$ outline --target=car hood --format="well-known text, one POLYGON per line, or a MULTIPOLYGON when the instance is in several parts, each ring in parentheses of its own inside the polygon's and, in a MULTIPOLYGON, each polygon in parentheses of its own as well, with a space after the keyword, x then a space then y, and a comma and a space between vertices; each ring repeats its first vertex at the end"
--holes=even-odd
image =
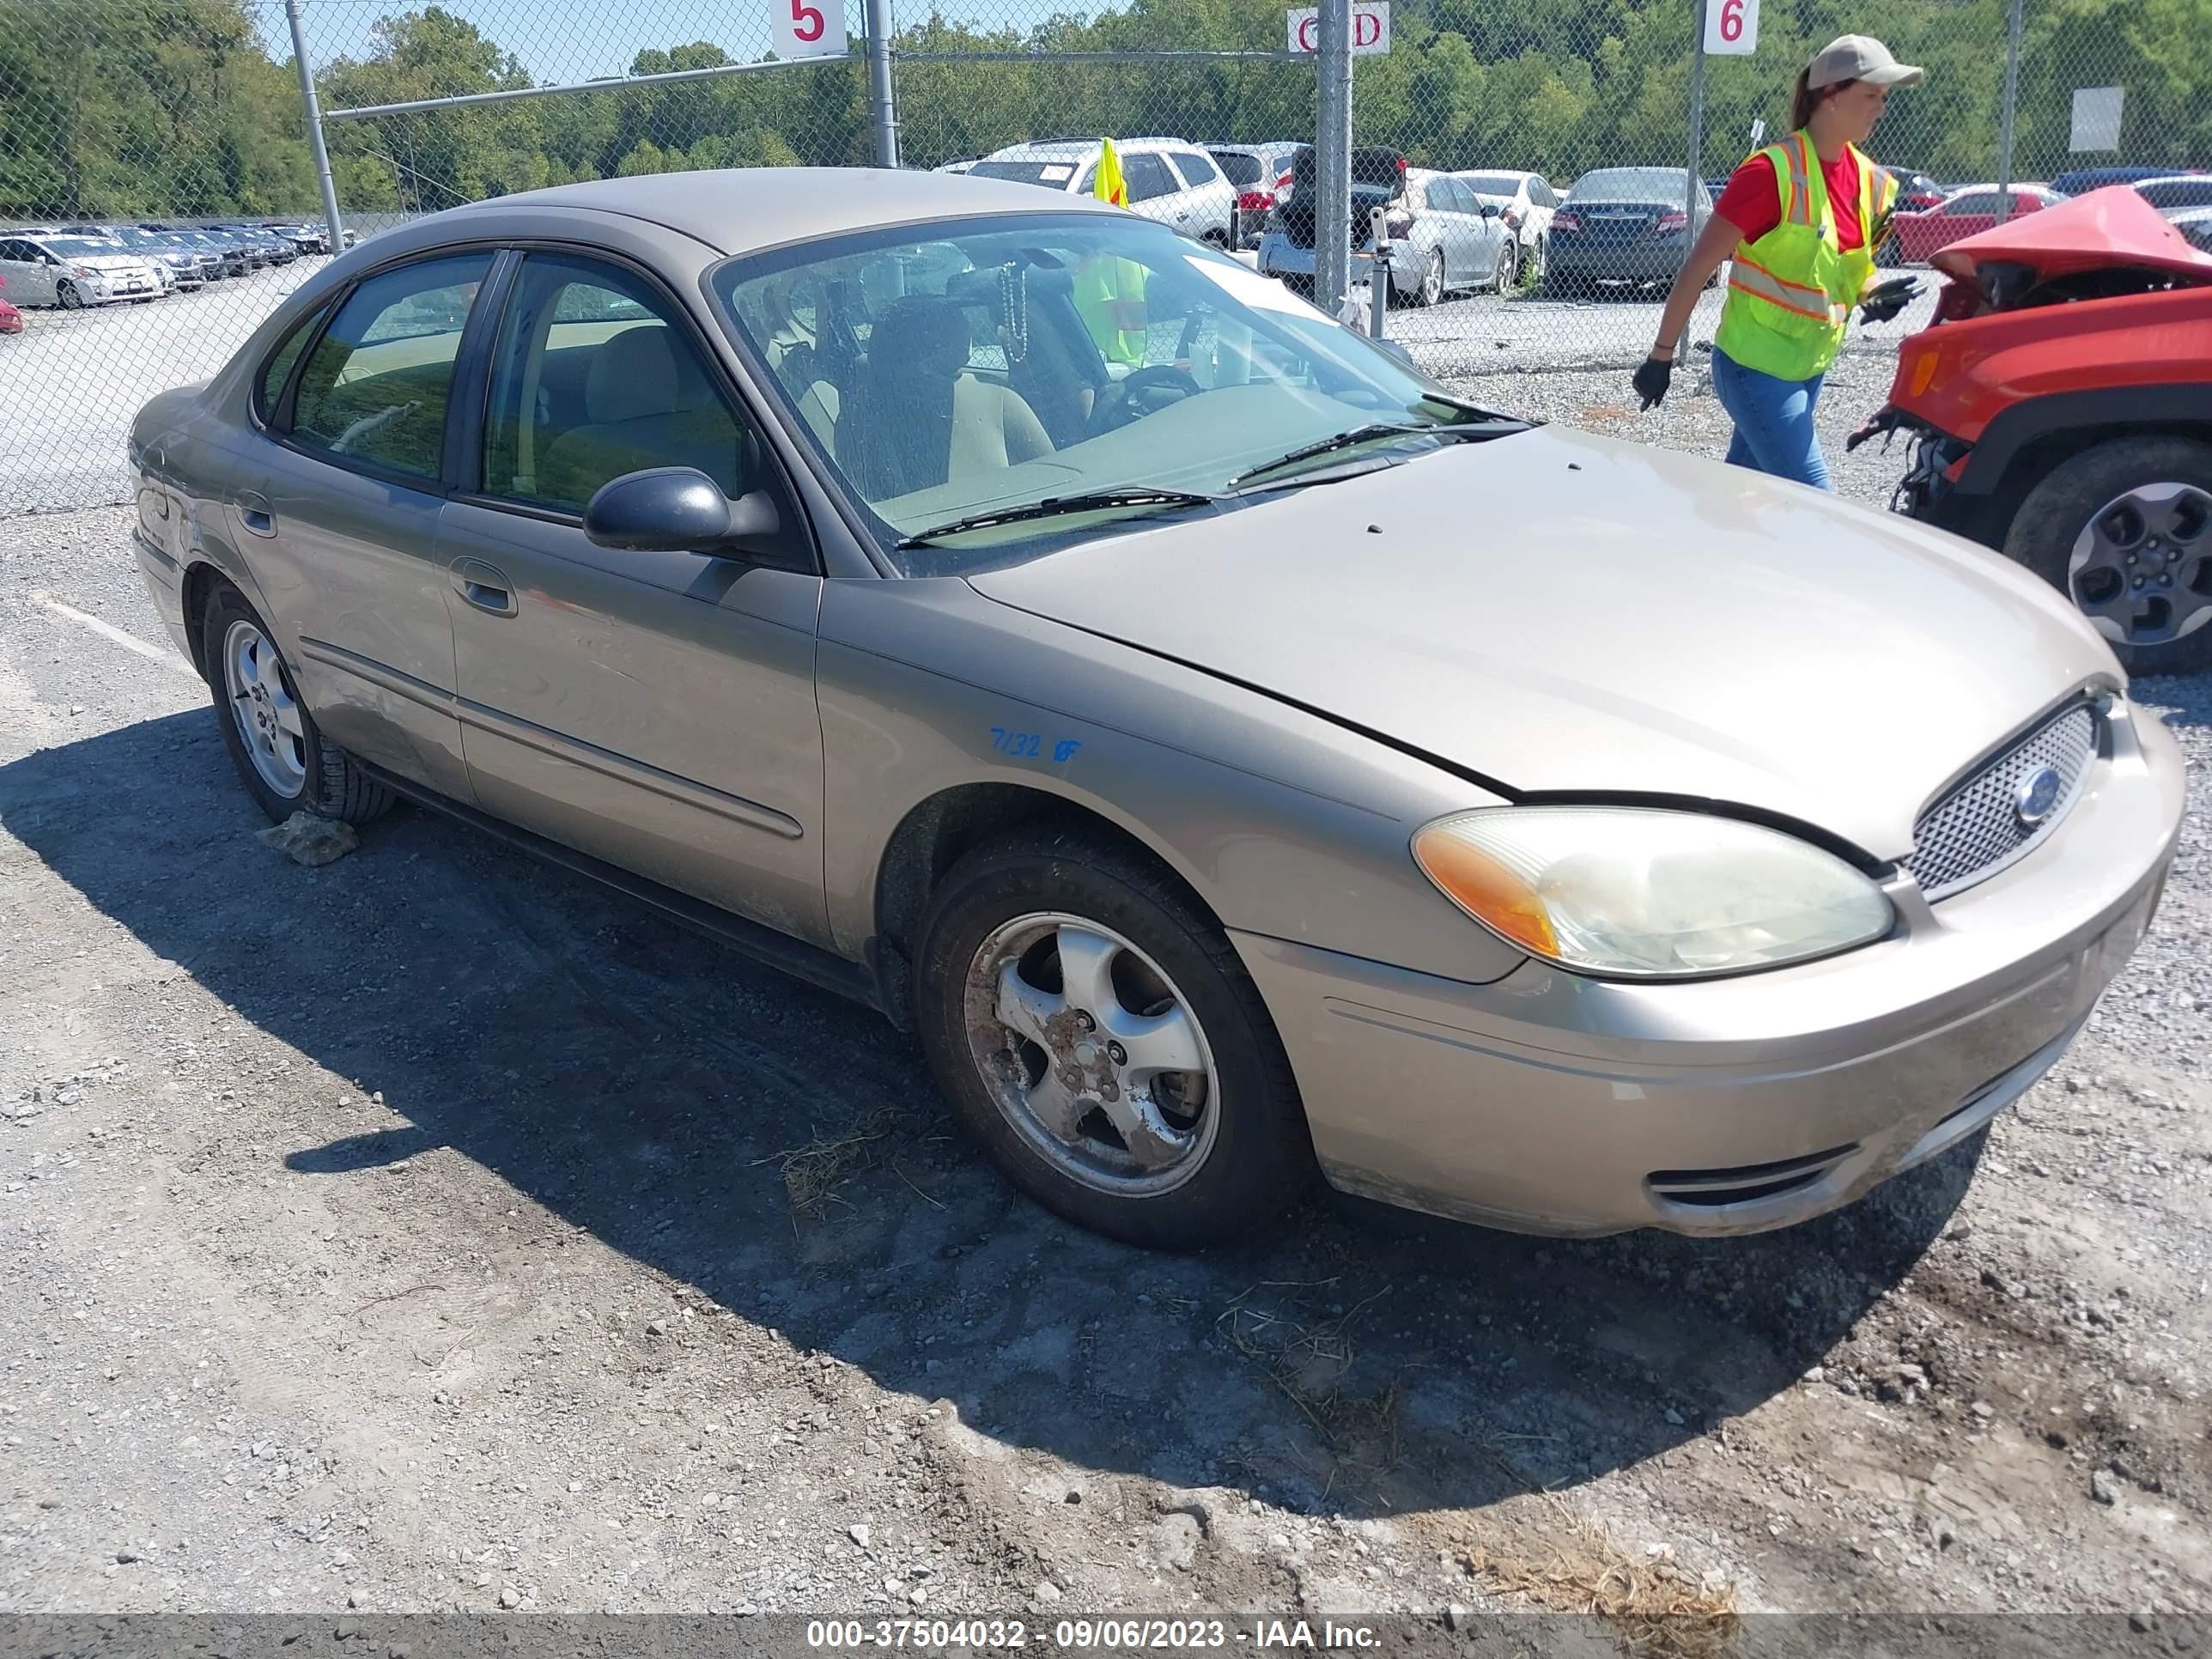
POLYGON ((1984 261, 2028 266, 2045 282, 2084 270, 2112 268, 2140 268, 2168 271, 2202 282, 2212 279, 2212 258, 2193 247, 2166 216, 2128 185, 2113 185, 2030 213, 1954 242, 1931 261, 1946 275, 1966 278, 1984 261))
POLYGON ((1909 854, 1917 811, 1973 761, 2086 681, 2123 678, 2111 651, 2057 592, 1991 552, 1896 516, 1714 462, 1552 427, 1460 447, 1244 510, 1105 538, 969 580, 989 599, 1204 669, 1377 733, 1521 794, 1593 792, 1726 802, 1815 826, 1885 860, 1909 854))

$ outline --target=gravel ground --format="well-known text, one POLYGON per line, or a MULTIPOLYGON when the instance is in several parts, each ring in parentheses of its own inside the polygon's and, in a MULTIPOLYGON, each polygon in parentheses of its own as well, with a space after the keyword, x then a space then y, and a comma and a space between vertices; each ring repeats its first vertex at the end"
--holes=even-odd
MULTIPOLYGON (((2193 757, 2187 836, 2154 929, 2061 1068, 1980 1139, 1834 1218, 1753 1240, 1532 1241, 1322 1206, 1253 1246, 1190 1261, 1149 1258, 1074 1232, 1011 1196, 944 1121, 915 1050, 872 1017, 723 954, 604 893, 416 811, 395 812, 340 862, 307 871, 263 848, 206 704, 139 592, 118 510, 0 521, 0 1610, 1249 1611, 1335 1615, 1571 1602, 1600 1583, 1757 1610, 2118 1610, 2179 1645, 2212 1585, 2205 1042, 2212 1014, 2212 681, 2138 683, 2193 757)), ((1614 373, 1492 377, 1475 384, 1503 406, 1717 453, 1727 428, 1709 396, 1635 416, 1614 373)), ((1852 359, 1832 379, 1826 411, 1838 434, 1879 402, 1887 371, 1852 359)), ((1840 457, 1842 488, 1879 502, 1902 457, 1840 457)))

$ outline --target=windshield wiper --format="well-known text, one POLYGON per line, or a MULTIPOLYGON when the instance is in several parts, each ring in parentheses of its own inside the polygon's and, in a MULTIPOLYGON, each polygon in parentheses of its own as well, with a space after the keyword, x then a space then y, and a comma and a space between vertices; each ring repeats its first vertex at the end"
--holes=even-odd
POLYGON ((907 535, 896 544, 902 549, 916 547, 945 537, 997 526, 1119 507, 1195 507, 1218 504, 1222 498, 1214 495, 1149 486, 1121 486, 1100 489, 977 514, 907 535))
POLYGON ((1270 461, 1251 468, 1231 479, 1226 488, 1233 491, 1258 477, 1302 461, 1370 441, 1390 437, 1421 436, 1449 441, 1495 437, 1521 428, 1521 422, 1493 419, 1473 422, 1444 423, 1373 422, 1299 447, 1270 461))

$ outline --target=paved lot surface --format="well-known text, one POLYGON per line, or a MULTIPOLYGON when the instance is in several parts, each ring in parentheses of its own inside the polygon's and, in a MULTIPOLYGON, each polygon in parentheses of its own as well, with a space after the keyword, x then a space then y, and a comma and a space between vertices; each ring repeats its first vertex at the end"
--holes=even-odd
MULTIPOLYGON (((1248 1248, 1190 1261, 1146 1257, 1073 1232, 1009 1195, 942 1118, 916 1051, 869 1016, 732 958, 592 889, 414 811, 396 811, 343 860, 309 872, 260 845, 200 687, 172 654, 132 574, 118 510, 0 521, 0 1609, 1233 1610, 1335 1614, 1587 1601, 1601 1581, 1648 1598, 1789 1609, 2119 1609, 2178 1644, 2212 1589, 2206 1041, 2212 1010, 2212 684, 2143 682, 2197 768, 2188 837, 2154 933, 2067 1061, 1981 1140, 1822 1223, 1750 1241, 1548 1243, 1316 1208, 1248 1248)), ((1503 405, 1715 453, 1726 427, 1693 385, 1640 417, 1613 372, 1480 381, 1503 405)), ((1840 429, 1879 400, 1887 372, 1871 360, 1839 369, 1829 408, 1840 429)), ((1902 459, 1838 450, 1844 489, 1878 500, 1902 459)))

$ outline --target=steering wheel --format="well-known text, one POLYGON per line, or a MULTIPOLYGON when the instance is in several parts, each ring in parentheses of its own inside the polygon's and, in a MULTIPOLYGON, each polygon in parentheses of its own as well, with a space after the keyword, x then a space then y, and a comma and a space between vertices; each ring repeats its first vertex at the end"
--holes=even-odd
POLYGON ((1103 435, 1188 398, 1200 395, 1205 390, 1189 372, 1171 363, 1142 367, 1110 386, 1089 422, 1090 436, 1103 435))

